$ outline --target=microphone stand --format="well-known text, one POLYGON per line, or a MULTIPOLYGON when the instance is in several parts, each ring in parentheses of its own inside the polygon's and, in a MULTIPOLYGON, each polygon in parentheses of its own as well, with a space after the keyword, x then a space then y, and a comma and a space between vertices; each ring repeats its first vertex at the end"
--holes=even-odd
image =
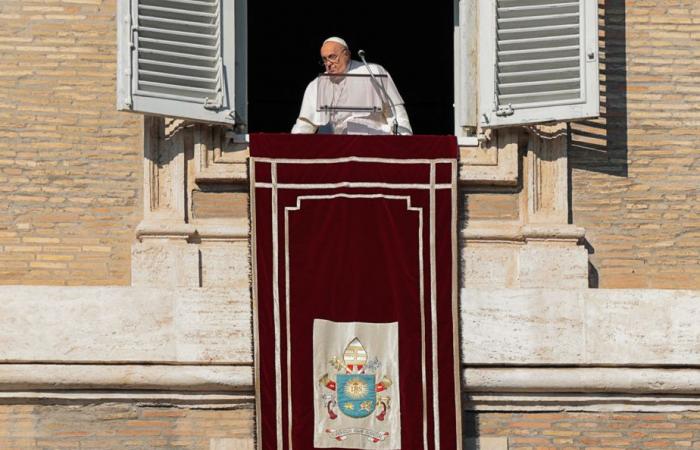
POLYGON ((392 129, 392 135, 398 135, 398 124, 395 104, 391 98, 382 84, 377 80, 365 58, 365 50, 359 50, 358 55, 362 61, 375 85, 377 85, 379 89, 381 94, 385 97, 389 104, 391 108, 393 118, 392 129))

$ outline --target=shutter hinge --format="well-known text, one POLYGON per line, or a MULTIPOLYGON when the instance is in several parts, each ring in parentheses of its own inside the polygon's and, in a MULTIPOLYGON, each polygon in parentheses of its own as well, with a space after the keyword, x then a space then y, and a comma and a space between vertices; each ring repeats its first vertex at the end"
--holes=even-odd
POLYGON ((507 105, 498 105, 498 107, 495 113, 496 115, 500 117, 509 116, 514 114, 514 110, 511 103, 507 105))
POLYGON ((223 95, 221 91, 222 90, 219 90, 214 100, 208 98, 208 97, 204 99, 204 103, 203 107, 206 109, 211 110, 216 110, 221 109, 221 108, 223 104, 223 95))

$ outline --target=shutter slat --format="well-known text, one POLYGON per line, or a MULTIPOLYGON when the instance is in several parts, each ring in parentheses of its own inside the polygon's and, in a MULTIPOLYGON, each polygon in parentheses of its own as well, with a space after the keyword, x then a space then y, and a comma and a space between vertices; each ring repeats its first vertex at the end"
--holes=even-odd
POLYGON ((166 51, 170 52, 183 53, 187 55, 202 56, 208 56, 213 57, 217 55, 217 48, 210 46, 177 42, 146 38, 138 38, 139 45, 144 44, 142 48, 166 51))
POLYGON ((526 63, 529 61, 548 59, 559 59, 576 57, 580 57, 580 52, 579 48, 561 48, 554 50, 539 48, 537 49, 531 49, 510 53, 499 53, 498 56, 499 63, 521 62, 526 63))
POLYGON ((531 51, 536 50, 541 50, 558 49, 561 47, 565 47, 568 49, 579 48, 579 35, 568 35, 566 36, 538 37, 534 38, 517 39, 506 41, 498 41, 498 48, 497 50, 499 54, 506 52, 525 50, 531 51))
POLYGON ((499 29, 503 30, 514 29, 528 29, 534 27, 540 27, 554 25, 577 25, 579 16, 578 13, 572 13, 568 14, 556 14, 544 15, 533 17, 523 17, 498 19, 499 29))
MULTIPOLYGON (((139 74, 147 77, 162 78, 172 78, 174 81, 178 81, 184 83, 193 82, 193 86, 197 83, 207 84, 216 83, 216 72, 213 77, 195 77, 187 75, 181 75, 170 72, 162 72, 155 70, 145 70, 139 70, 139 74)), ((210 89, 210 86, 202 86, 203 89, 210 89)))
POLYGON ((577 66, 567 68, 522 71, 514 72, 505 72, 500 74, 499 79, 506 83, 527 82, 545 80, 552 80, 561 79, 562 77, 575 78, 579 71, 577 66))
POLYGON ((543 69, 552 69, 570 67, 578 67, 579 57, 567 57, 565 58, 552 58, 534 59, 522 61, 508 62, 500 62, 498 65, 500 72, 510 72, 517 71, 520 69, 531 69, 534 67, 540 67, 543 69))
POLYGON ((144 27, 192 32, 204 34, 216 34, 218 31, 218 24, 201 23, 158 17, 139 15, 139 24, 144 27))
POLYGON ((218 58, 199 55, 195 55, 152 49, 141 48, 138 50, 139 56, 139 61, 144 60, 154 60, 191 66, 198 67, 201 65, 215 65, 218 58))
POLYGON ((141 5, 181 10, 191 12, 189 11, 215 13, 216 9, 216 3, 185 0, 139 0, 141 5))
POLYGON ((580 85, 580 78, 576 77, 577 78, 550 80, 541 80, 530 82, 506 83, 499 83, 499 89, 500 93, 505 96, 509 95, 542 92, 554 90, 560 90, 577 89, 580 85))
POLYGON ((163 41, 201 45, 211 47, 216 47, 218 40, 218 35, 205 35, 194 33, 143 27, 139 29, 139 37, 146 38, 157 39, 163 41))
POLYGON ((508 7, 504 8, 497 8, 498 17, 503 18, 526 17, 536 15, 541 11, 546 11, 546 14, 551 14, 552 12, 561 13, 571 13, 578 12, 578 1, 563 3, 556 4, 532 5, 508 7))
POLYGON ((139 6, 139 11, 144 13, 141 15, 155 18, 159 17, 177 20, 182 20, 184 21, 191 20, 195 22, 211 23, 215 23, 217 19, 217 13, 211 13, 192 11, 186 11, 175 9, 150 6, 139 6))
POLYGON ((153 92, 170 94, 174 95, 178 95, 195 99, 201 99, 215 94, 212 90, 193 87, 183 87, 170 84, 147 81, 139 81, 139 91, 144 92, 153 92))
POLYGON ((569 90, 552 91, 535 94, 529 93, 498 96, 500 104, 510 104, 514 107, 522 107, 527 105, 531 107, 538 106, 542 103, 549 102, 566 100, 570 101, 572 98, 576 98, 580 96, 580 89, 573 89, 569 90))
MULTIPOLYGON (((498 0, 498 5, 499 9, 503 8, 526 7, 532 6, 533 7, 537 6, 541 7, 546 5, 567 4, 572 3, 572 0, 498 0)), ((578 4, 579 2, 575 2, 578 4)))
POLYGON ((217 81, 215 76, 210 78, 188 76, 165 72, 145 70, 139 70, 140 79, 148 81, 153 81, 170 84, 175 84, 179 85, 196 87, 204 89, 215 89, 216 87, 217 81))
POLYGON ((578 36, 578 24, 569 24, 565 25, 543 26, 529 28, 503 29, 499 29, 498 33, 499 43, 501 41, 513 39, 524 39, 541 37, 564 36, 578 36))
POLYGON ((198 77, 199 78, 212 78, 216 77, 218 68, 216 66, 208 67, 194 67, 191 65, 180 64, 147 59, 141 59, 139 63, 139 67, 145 70, 164 73, 173 73, 178 75, 198 77))

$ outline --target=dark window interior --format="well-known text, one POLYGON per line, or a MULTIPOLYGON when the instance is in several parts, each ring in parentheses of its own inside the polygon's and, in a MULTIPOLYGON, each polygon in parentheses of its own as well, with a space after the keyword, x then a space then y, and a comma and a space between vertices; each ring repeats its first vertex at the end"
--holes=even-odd
POLYGON ((381 64, 390 72, 405 102, 414 133, 419 134, 454 134, 453 93, 453 1, 433 1, 426 7, 424 2, 411 2, 392 0, 356 0, 350 3, 313 0, 268 3, 263 1, 253 0, 248 2, 249 78, 248 92, 250 132, 288 132, 296 119, 306 85, 323 69, 318 65, 320 45, 325 38, 335 35, 342 37, 349 43, 353 59, 357 59, 357 49, 365 49, 367 61, 381 64))

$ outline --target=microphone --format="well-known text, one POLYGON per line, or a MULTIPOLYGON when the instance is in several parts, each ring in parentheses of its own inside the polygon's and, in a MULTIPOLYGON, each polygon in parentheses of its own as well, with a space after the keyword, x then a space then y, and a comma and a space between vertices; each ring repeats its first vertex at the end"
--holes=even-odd
POLYGON ((365 58, 365 51, 361 49, 356 52, 360 58, 365 66, 371 78, 378 87, 380 91, 380 96, 382 93, 389 104, 391 108, 393 118, 392 129, 392 134, 398 135, 398 124, 395 105, 393 101, 382 84, 379 82, 377 80, 365 58))

